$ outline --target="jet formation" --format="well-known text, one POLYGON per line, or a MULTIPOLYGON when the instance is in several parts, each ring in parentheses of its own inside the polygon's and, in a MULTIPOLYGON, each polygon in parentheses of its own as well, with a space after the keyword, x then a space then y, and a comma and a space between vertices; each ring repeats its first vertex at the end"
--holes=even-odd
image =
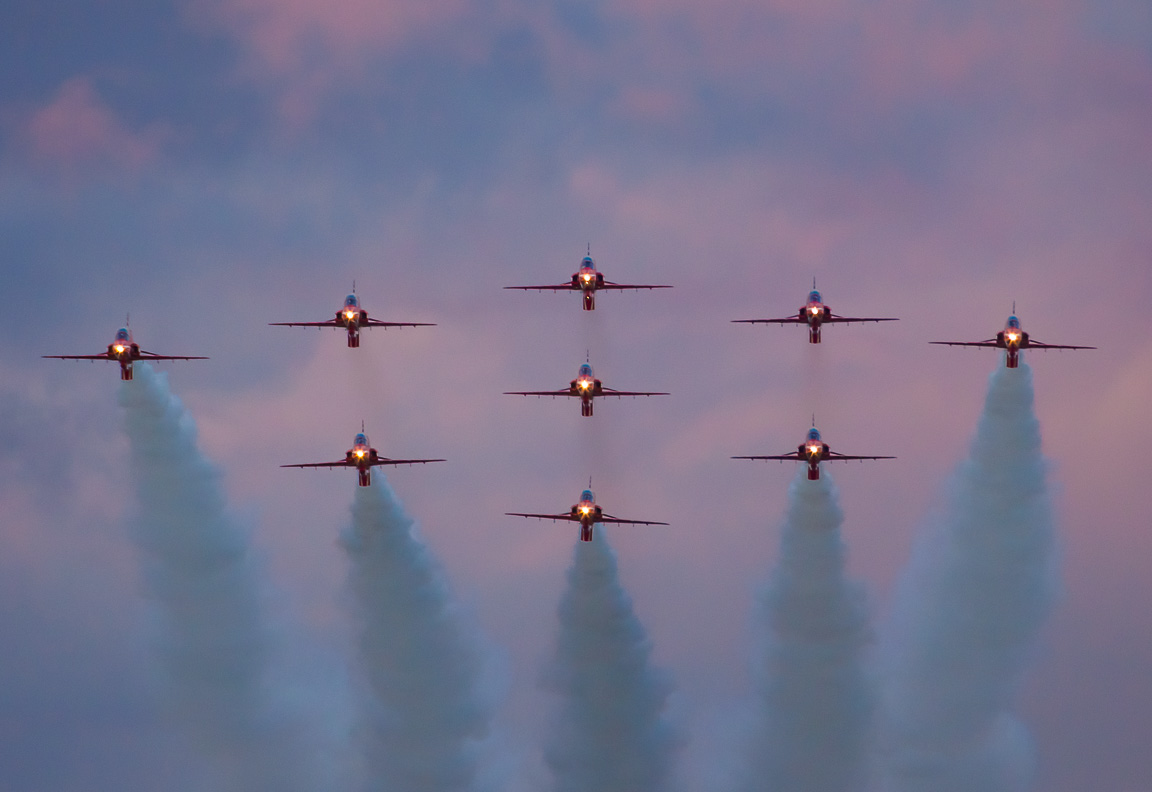
POLYGON ((630 397, 671 395, 663 392, 647 392, 621 391, 604 387, 600 379, 595 378, 592 367, 588 361, 580 366, 576 378, 571 381, 568 388, 551 391, 533 391, 505 392, 505 395, 564 397, 573 397, 581 399, 581 415, 590 418, 593 414, 593 398, 606 396, 621 397, 630 397))
MULTIPOLYGON (((819 480, 821 462, 895 459, 891 456, 848 455, 832 451, 822 437, 814 422, 796 451, 783 454, 736 456, 732 459, 806 462, 808 480, 819 480)), ((605 387, 586 360, 566 389, 506 392, 506 395, 569 397, 580 399, 582 417, 592 417, 594 398, 670 395, 664 392, 620 391, 605 387)), ((447 461, 443 459, 393 459, 382 456, 371 446, 363 427, 342 460, 282 465, 295 468, 348 467, 357 469, 359 486, 366 487, 371 485, 371 467, 422 464, 447 461)), ((732 320, 739 323, 807 324, 810 344, 821 343, 822 324, 897 321, 889 317, 846 317, 834 314, 824 302, 814 283, 807 300, 794 316, 772 319, 732 320)), ((109 360, 120 363, 121 380, 132 381, 134 361, 201 360, 207 357, 163 355, 141 350, 127 326, 120 328, 104 353, 89 355, 44 355, 49 359, 109 360)), ((304 326, 345 328, 349 347, 358 348, 361 328, 435 326, 430 322, 388 322, 371 319, 361 306, 354 287, 333 319, 320 322, 276 322, 273 326, 304 326)), ((576 522, 581 526, 580 540, 591 541, 596 523, 663 525, 668 523, 617 518, 602 511, 589 485, 567 513, 505 513, 510 516, 576 522)), ((1033 340, 1023 331, 1013 303, 1013 312, 1002 331, 991 339, 975 342, 934 341, 933 344, 998 348, 1006 351, 1006 367, 1017 368, 1021 351, 1028 349, 1096 349, 1091 346, 1047 344, 1033 340)), ((583 292, 583 310, 594 311, 596 290, 656 289, 672 288, 666 285, 620 284, 604 280, 589 253, 569 282, 557 285, 504 287, 525 290, 571 290, 583 292)))

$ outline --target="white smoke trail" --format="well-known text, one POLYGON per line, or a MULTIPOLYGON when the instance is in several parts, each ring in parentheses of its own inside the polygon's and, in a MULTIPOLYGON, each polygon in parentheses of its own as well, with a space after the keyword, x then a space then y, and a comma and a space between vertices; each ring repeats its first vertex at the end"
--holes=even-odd
POLYGON ((789 505, 782 531, 780 558, 761 599, 758 616, 766 635, 753 669, 757 682, 756 701, 758 716, 747 775, 741 787, 748 792, 843 792, 864 787, 869 733, 875 698, 864 664, 866 648, 871 637, 863 588, 845 578, 845 550, 839 531, 843 518, 835 485, 824 470, 820 479, 809 482, 805 468, 800 468, 789 489, 789 505))
POLYGON ((1023 362, 1017 370, 999 366, 991 377, 983 413, 967 459, 957 471, 944 515, 922 533, 897 591, 890 632, 885 637, 886 682, 884 700, 887 785, 898 792, 1019 792, 1031 787, 1032 749, 1026 731, 1010 714, 1012 701, 1039 629, 1050 609, 1056 587, 1054 538, 1038 422, 1033 412, 1032 370, 1023 362))
POLYGON ((169 392, 167 377, 138 362, 134 380, 122 383, 118 399, 124 408, 133 469, 141 511, 131 536, 142 554, 146 592, 158 602, 160 664, 172 710, 216 772, 212 788, 242 792, 269 792, 312 788, 293 724, 284 721, 270 697, 267 681, 272 642, 262 617, 257 572, 246 532, 226 512, 219 471, 198 449, 195 425, 179 399, 169 392))
POLYGON ((545 748, 545 760, 555 776, 557 792, 660 792, 666 788, 677 746, 677 738, 662 714, 671 689, 670 679, 650 665, 651 645, 618 579, 616 558, 599 527, 590 542, 578 541, 558 612, 560 627, 556 657, 546 671, 545 685, 562 697, 561 710, 552 735, 545 748))
POLYGON ((369 788, 386 792, 453 792, 472 788, 476 783, 477 743, 488 731, 491 708, 478 691, 484 663, 476 635, 470 634, 453 602, 441 569, 414 531, 413 521, 406 513, 383 475, 376 473, 370 487, 357 487, 352 509, 352 522, 341 541, 350 561, 349 584, 356 603, 360 629, 360 658, 370 691, 362 731, 369 788))

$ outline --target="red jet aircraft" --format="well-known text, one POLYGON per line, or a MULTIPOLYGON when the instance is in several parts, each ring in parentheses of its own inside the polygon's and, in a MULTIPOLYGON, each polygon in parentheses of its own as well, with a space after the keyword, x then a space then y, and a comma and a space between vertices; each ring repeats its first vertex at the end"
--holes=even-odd
POLYGON ((814 425, 808 431, 805 442, 799 446, 796 452, 780 455, 736 456, 732 459, 795 461, 808 462, 808 480, 818 480, 820 476, 819 464, 823 461, 840 461, 890 459, 896 458, 889 456, 850 456, 831 451, 829 445, 822 441, 820 433, 814 425))
POLYGON ((592 540, 594 523, 656 525, 667 525, 669 523, 621 519, 614 517, 603 512, 601 507, 596 504, 594 495, 591 489, 587 489, 582 492, 578 503, 572 506, 570 512, 557 514, 507 513, 507 516, 518 516, 530 518, 579 522, 581 527, 580 540, 587 542, 592 540))
POLYGON ((285 467, 307 468, 316 467, 356 467, 359 473, 359 486, 368 487, 371 481, 371 468, 375 466, 394 465, 409 465, 421 463, 441 462, 447 460, 441 459, 390 459, 379 456, 377 450, 371 447, 366 434, 362 431, 355 436, 353 447, 346 452, 345 460, 330 462, 293 464, 280 466, 285 467))
POLYGON ((133 362, 138 361, 185 360, 208 359, 202 356, 172 356, 160 355, 141 350, 138 345, 134 342, 130 331, 126 326, 116 332, 113 342, 109 344, 105 353, 94 355, 46 355, 41 357, 53 359, 92 360, 106 360, 119 362, 121 369, 121 380, 133 380, 133 362))
POLYGON ((810 343, 817 344, 821 342, 821 324, 851 323, 897 321, 898 319, 892 318, 845 317, 833 314, 829 306, 823 304, 820 292, 816 290, 814 281, 812 290, 809 294, 806 304, 800 308, 796 316, 774 319, 731 320, 736 323, 808 324, 810 332, 810 343))
POLYGON ((342 309, 337 312, 334 319, 320 322, 297 322, 269 323, 273 326, 293 326, 347 328, 347 345, 351 348, 357 348, 360 344, 359 332, 361 328, 382 327, 386 328, 393 327, 435 326, 435 323, 388 322, 370 319, 367 312, 360 307, 357 295, 354 291, 345 298, 342 309))
POLYGON ((576 380, 571 380, 569 388, 551 391, 508 392, 504 395, 514 395, 564 397, 570 396, 580 398, 581 402, 581 415, 586 416, 593 416, 593 398, 598 397, 611 396, 615 397, 669 395, 661 392, 639 392, 619 391, 602 386, 601 380, 595 378, 590 363, 581 364, 576 380))
MULTIPOLYGON (((1000 331, 995 338, 979 342, 928 342, 933 344, 1000 348, 1006 350, 1006 367, 1011 368, 1017 368, 1019 363, 1019 352, 1025 349, 1096 349, 1091 346, 1059 345, 1047 344, 1029 339, 1029 334, 1021 329, 1020 322, 1016 315, 1011 315, 1008 319, 1004 330, 1000 331)), ((1015 312, 1015 304, 1012 311, 1015 312)))
POLYGON ((598 272, 590 254, 582 259, 579 270, 572 275, 569 282, 556 285, 530 286, 510 286, 505 289, 528 290, 552 290, 557 291, 570 290, 581 291, 583 295, 583 309, 587 311, 595 310, 595 292, 599 290, 629 290, 673 288, 666 285, 650 285, 618 284, 604 280, 604 273, 598 272))

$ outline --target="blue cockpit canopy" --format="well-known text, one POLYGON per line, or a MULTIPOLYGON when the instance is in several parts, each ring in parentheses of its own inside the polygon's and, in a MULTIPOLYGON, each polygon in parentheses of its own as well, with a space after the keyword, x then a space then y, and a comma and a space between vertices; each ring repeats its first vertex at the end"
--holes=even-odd
POLYGON ((822 302, 820 292, 816 290, 812 290, 808 296, 808 302, 822 302))
POLYGON ((354 445, 368 445, 368 440, 365 433, 359 433, 355 436, 354 445))
POLYGON ((358 307, 358 297, 354 294, 350 294, 345 298, 344 305, 347 307, 358 307))
POLYGON ((1015 316, 1013 315, 1008 318, 1007 323, 1008 326, 1013 328, 1020 329, 1020 320, 1015 316))
POLYGON ((580 501, 594 502, 595 498, 593 492, 589 489, 585 489, 581 494, 580 501))

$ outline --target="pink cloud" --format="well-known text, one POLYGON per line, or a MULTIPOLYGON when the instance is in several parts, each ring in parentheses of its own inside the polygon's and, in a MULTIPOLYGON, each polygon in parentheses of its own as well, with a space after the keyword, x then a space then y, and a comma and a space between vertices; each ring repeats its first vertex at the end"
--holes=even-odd
POLYGON ((131 130, 102 100, 88 78, 76 77, 64 83, 49 103, 35 110, 23 125, 23 134, 28 152, 34 160, 49 164, 66 173, 93 167, 137 170, 154 160, 158 152, 161 135, 158 126, 139 131, 131 130))
POLYGON ((367 52, 386 51, 415 36, 466 13, 470 5, 464 0, 443 0, 433 3, 413 3, 400 0, 332 0, 324 3, 313 0, 197 0, 192 11, 203 22, 223 28, 241 41, 255 59, 256 67, 274 73, 291 73, 301 69, 309 58, 317 56, 316 46, 320 44, 324 60, 338 62, 358 59, 367 52))
MULTIPOLYGON (((622 97, 637 97, 640 113, 627 98, 617 103, 622 116, 667 122, 669 116, 688 117, 699 110, 689 101, 671 102, 670 86, 715 82, 738 94, 794 97, 800 102, 836 86, 843 96, 827 110, 842 116, 845 124, 859 125, 861 115, 887 114, 896 106, 925 100, 983 103, 1000 99, 1021 105, 1059 104, 1087 73, 1096 86, 1101 69, 1113 77, 1147 80, 1147 70, 1138 51, 1130 53, 1142 65, 1122 64, 1124 48, 1094 37, 1084 24, 1085 4, 1079 0, 1004 5, 987 3, 927 7, 912 0, 880 0, 873 2, 778 0, 721 0, 707 5, 682 1, 625 0, 606 9, 607 23, 615 32, 606 51, 598 48, 591 58, 585 42, 545 16, 532 23, 545 39, 557 89, 578 96, 593 84, 617 85, 622 97)), ((681 98, 693 97, 690 87, 681 98)))

